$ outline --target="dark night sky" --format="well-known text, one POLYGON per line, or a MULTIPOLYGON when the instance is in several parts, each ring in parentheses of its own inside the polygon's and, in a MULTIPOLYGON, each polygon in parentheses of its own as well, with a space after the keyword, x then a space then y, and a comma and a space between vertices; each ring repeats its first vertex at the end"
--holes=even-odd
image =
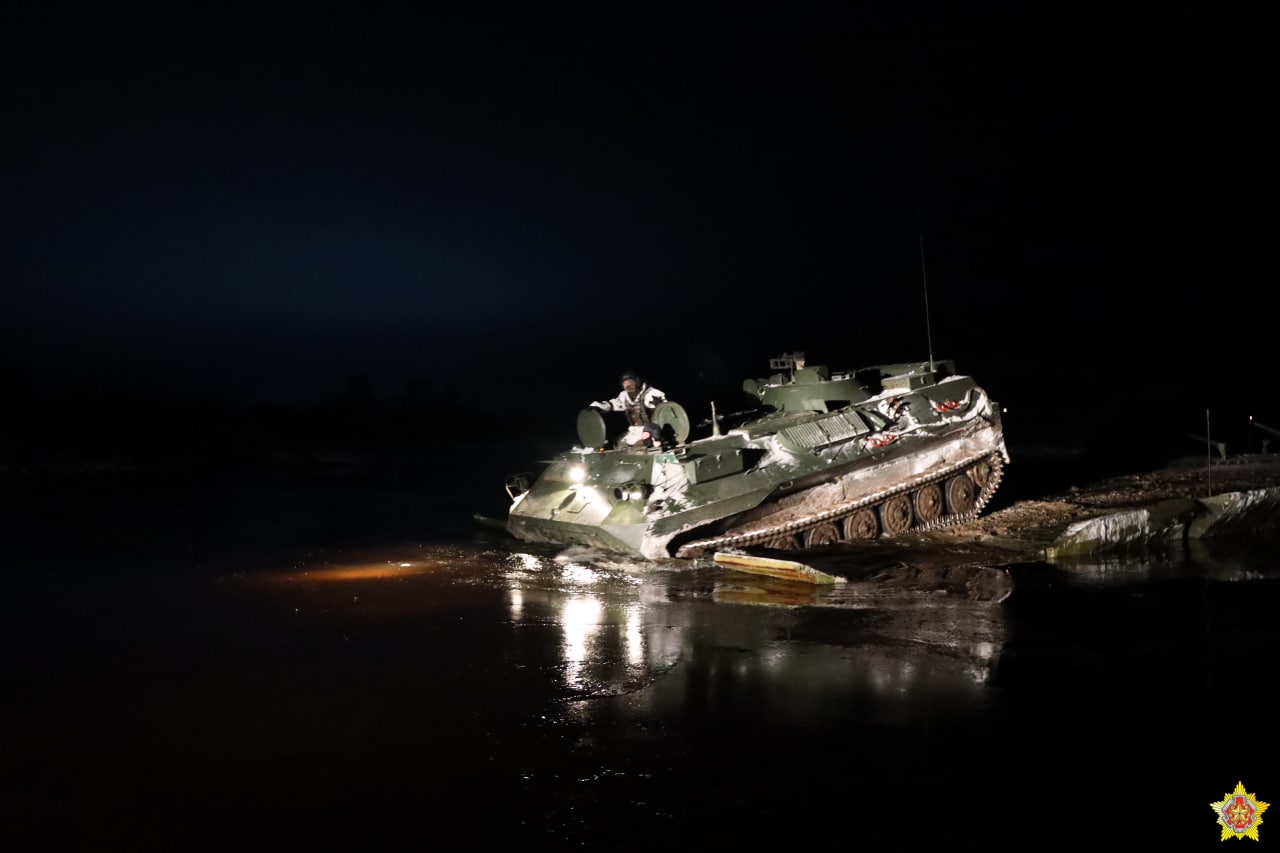
POLYGON ((1021 399, 1042 408, 1083 391, 1111 391, 1107 420, 1146 421, 1152 404, 1174 419, 1228 404, 1261 417, 1274 409, 1274 222, 1277 79, 1273 9, 1177 2, 1143 13, 1071 4, 840 4, 841 9, 677 11, 426 4, 322 6, 32 3, 7 6, 3 29, 3 350, 7 378, 20 383, 98 383, 280 403, 313 399, 362 374, 380 395, 397 395, 413 377, 456 383, 466 391, 571 407, 613 391, 622 368, 638 368, 676 398, 692 399, 767 373, 767 358, 794 348, 835 367, 948 356, 1012 407, 1021 399))

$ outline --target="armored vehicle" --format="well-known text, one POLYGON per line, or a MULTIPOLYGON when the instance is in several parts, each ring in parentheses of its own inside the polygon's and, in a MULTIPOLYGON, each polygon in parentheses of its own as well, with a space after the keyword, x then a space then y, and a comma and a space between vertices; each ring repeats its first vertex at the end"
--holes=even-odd
POLYGON ((719 416, 713 404, 695 434, 684 406, 672 400, 661 404, 651 414, 662 440, 647 448, 609 440, 610 429, 600 411, 585 408, 576 419, 579 444, 547 461, 541 473, 508 476, 508 532, 523 541, 596 547, 649 560, 696 558, 729 548, 795 549, 941 527, 976 517, 994 494, 1008 459, 999 407, 971 377, 956 373, 954 361, 892 364, 835 372, 822 365, 806 365, 803 353, 789 353, 770 361, 771 376, 743 381, 747 408, 719 416))

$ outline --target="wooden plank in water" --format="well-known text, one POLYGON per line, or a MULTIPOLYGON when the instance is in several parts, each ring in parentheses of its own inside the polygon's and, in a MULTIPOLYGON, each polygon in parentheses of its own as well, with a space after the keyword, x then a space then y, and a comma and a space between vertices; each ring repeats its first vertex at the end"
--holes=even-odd
POLYGON ((732 552, 716 552, 713 558, 716 563, 738 571, 813 584, 829 584, 844 583, 845 579, 825 573, 801 562, 732 552))

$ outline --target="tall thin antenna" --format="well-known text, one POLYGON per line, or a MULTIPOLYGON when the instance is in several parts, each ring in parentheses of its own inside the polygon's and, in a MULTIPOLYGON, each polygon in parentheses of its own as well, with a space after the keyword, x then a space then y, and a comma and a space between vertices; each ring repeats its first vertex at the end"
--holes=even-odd
POLYGON ((925 255, 923 239, 923 234, 919 231, 919 239, 920 255, 926 319, 926 329, 928 344, 929 362, 931 372, 935 369, 934 359, 932 350, 930 321, 928 301, 927 278, 925 263, 925 255))
POLYGON ((1208 494, 1209 498, 1213 496, 1212 479, 1212 463, 1211 446, 1212 448, 1210 425, 1210 410, 1207 408, 1205 413, 1206 417, 1207 468, 1208 494))

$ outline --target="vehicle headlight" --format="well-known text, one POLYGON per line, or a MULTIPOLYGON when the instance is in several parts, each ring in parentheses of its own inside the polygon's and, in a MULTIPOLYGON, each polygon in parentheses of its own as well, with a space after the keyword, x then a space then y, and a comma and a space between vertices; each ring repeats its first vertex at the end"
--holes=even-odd
POLYGON ((631 483, 614 489, 613 494, 615 499, 621 501, 626 500, 640 502, 646 500, 652 491, 652 487, 646 484, 631 483))

